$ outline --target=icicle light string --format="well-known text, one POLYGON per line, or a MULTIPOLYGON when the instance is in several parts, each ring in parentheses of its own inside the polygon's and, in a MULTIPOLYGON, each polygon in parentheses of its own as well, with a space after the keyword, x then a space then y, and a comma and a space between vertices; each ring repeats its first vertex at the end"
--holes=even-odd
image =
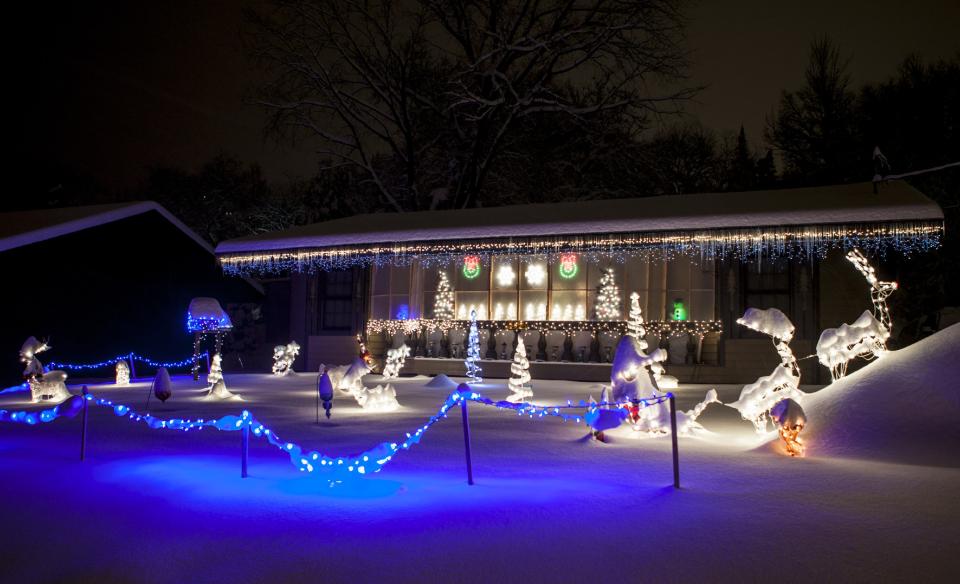
MULTIPOLYGON (((184 367, 193 364, 195 358, 191 357, 179 361, 161 362, 133 353, 128 353, 130 354, 117 356, 111 360, 104 361, 97 363, 79 364, 75 364, 52 362, 47 363, 45 367, 49 370, 56 369, 79 370, 89 370, 115 366, 118 361, 126 361, 131 360, 142 362, 152 367, 158 368, 162 367, 170 369, 184 367)), ((199 359, 207 356, 208 352, 203 352, 196 357, 199 359)))
POLYGON ((559 262, 562 255, 571 252, 579 254, 591 262, 623 261, 635 257, 668 261, 679 256, 698 256, 706 260, 729 257, 749 260, 766 257, 823 258, 832 249, 848 250, 857 247, 883 257, 891 248, 907 256, 939 247, 943 226, 942 221, 918 221, 909 222, 810 226, 791 226, 668 232, 516 237, 488 239, 379 243, 328 248, 308 248, 220 254, 219 260, 225 272, 232 274, 329 271, 360 266, 410 265, 415 259, 425 266, 447 266, 469 255, 487 263, 492 256, 514 255, 551 257, 559 262))
POLYGON ((457 390, 450 394, 435 414, 422 425, 397 442, 384 442, 357 455, 332 457, 315 451, 305 452, 300 445, 282 440, 275 432, 256 419, 249 411, 245 410, 239 415, 229 415, 216 419, 163 419, 147 414, 139 414, 128 406, 89 394, 74 397, 60 405, 37 412, 0 410, 0 421, 34 425, 51 422, 61 417, 74 415, 84 398, 94 405, 112 409, 115 415, 134 422, 141 422, 153 429, 185 431, 215 428, 222 431, 238 431, 247 426, 254 436, 265 439, 272 445, 289 456, 291 463, 302 472, 323 475, 332 482, 380 471, 398 453, 419 443, 426 431, 447 415, 448 411, 463 400, 469 401, 503 410, 509 410, 532 419, 553 417, 577 423, 584 422, 585 415, 563 414, 561 409, 582 408, 590 412, 602 407, 647 407, 670 400, 671 394, 623 402, 585 403, 575 407, 569 402, 563 406, 542 406, 526 403, 516 404, 504 401, 495 401, 476 392, 457 390))

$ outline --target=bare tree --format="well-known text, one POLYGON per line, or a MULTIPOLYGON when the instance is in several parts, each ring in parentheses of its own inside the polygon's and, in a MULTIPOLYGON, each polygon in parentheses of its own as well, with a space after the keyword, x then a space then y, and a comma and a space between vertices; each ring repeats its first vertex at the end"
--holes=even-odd
POLYGON ((258 100, 272 112, 271 128, 286 136, 309 138, 319 144, 321 156, 361 168, 386 207, 399 211, 436 205, 440 200, 453 207, 474 206, 512 133, 525 118, 560 113, 572 120, 612 112, 641 123, 651 114, 676 111, 681 101, 692 95, 692 89, 675 89, 686 65, 682 41, 684 21, 678 0, 412 0, 275 0, 270 9, 252 13, 251 50, 266 65, 271 81, 263 87, 258 100))

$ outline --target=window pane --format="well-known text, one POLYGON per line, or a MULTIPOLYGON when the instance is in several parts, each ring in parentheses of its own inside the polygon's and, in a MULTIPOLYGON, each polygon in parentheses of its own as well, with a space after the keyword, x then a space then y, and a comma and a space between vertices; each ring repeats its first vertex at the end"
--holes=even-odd
POLYGON ((516 290, 518 285, 518 262, 516 258, 509 256, 494 258, 493 265, 493 290, 516 290))
POLYGON ((487 305, 488 301, 488 292, 456 292, 456 316, 458 319, 467 320, 471 318, 471 311, 475 309, 477 320, 486 320, 489 318, 487 305))
POLYGON ((520 291, 520 307, 521 312, 520 316, 522 320, 533 321, 538 321, 547 320, 547 291, 520 291))
POLYGON ((545 258, 534 258, 524 258, 520 263, 520 272, 518 275, 521 290, 546 290, 548 281, 548 266, 545 258))
POLYGON ((585 289, 587 272, 585 261, 582 257, 574 253, 564 253, 552 258, 551 272, 552 278, 551 283, 553 290, 564 290, 585 289))
POLYGON ((552 297, 550 315, 550 320, 577 321, 586 320, 586 291, 554 291, 552 297))
POLYGON ((493 306, 491 320, 517 320, 517 304, 518 298, 516 292, 492 292, 492 302, 493 306))

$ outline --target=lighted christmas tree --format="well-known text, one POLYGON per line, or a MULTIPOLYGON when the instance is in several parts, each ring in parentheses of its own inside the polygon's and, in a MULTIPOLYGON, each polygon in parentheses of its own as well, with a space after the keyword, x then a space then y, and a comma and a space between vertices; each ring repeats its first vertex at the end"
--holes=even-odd
POLYGON ((521 338, 518 336, 518 340, 511 368, 511 377, 508 381, 508 387, 512 393, 507 398, 508 401, 515 403, 523 402, 525 398, 533 397, 532 389, 526 385, 531 379, 529 372, 529 362, 526 355, 526 350, 521 338))
POLYGON ((218 353, 213 355, 211 361, 210 370, 207 377, 207 383, 212 387, 223 378, 222 373, 222 367, 221 363, 222 359, 221 355, 218 353))
POLYGON ((454 294, 452 289, 446 272, 439 272, 439 279, 434 303, 433 316, 436 319, 454 319, 454 294))
POLYGON ((467 376, 471 382, 476 383, 482 382, 481 369, 477 363, 480 358, 479 335, 476 323, 476 311, 474 310, 470 313, 471 321, 468 338, 467 351, 465 362, 467 376))
POLYGON ((646 332, 641 310, 639 304, 639 293, 633 292, 630 296, 631 303, 629 313, 627 327, 627 334, 637 339, 640 343, 640 349, 645 350, 648 346, 645 340, 646 332))
POLYGON ((597 320, 609 321, 612 320, 619 320, 621 315, 620 304, 620 291, 615 281, 613 268, 608 267, 601 279, 597 299, 595 311, 597 320))

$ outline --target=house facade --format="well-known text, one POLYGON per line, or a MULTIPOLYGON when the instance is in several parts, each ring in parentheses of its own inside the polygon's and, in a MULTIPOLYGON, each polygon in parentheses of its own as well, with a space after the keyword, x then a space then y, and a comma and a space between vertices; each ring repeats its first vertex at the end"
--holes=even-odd
MULTIPOLYGON (((794 353, 810 354, 822 329, 853 321, 870 303, 868 285, 843 255, 855 246, 874 258, 882 273, 884 259, 921 253, 938 246, 944 217, 937 204, 903 182, 737 193, 707 194, 359 216, 224 242, 216 250, 226 272, 263 278, 270 307, 288 327, 285 334, 305 347, 303 367, 313 370, 323 363, 348 362, 357 352, 357 335, 381 362, 386 349, 404 342, 413 348, 405 372, 462 374, 466 332, 473 313, 480 331, 484 373, 490 377, 507 377, 514 346, 521 339, 531 359, 531 375, 543 379, 608 380, 613 350, 625 330, 633 293, 647 325, 648 341, 669 350, 668 371, 683 382, 742 383, 767 373, 779 360, 768 339, 735 324, 747 307, 781 309, 795 323, 794 353)), ((804 361, 805 380, 818 381, 816 360, 804 361)))

